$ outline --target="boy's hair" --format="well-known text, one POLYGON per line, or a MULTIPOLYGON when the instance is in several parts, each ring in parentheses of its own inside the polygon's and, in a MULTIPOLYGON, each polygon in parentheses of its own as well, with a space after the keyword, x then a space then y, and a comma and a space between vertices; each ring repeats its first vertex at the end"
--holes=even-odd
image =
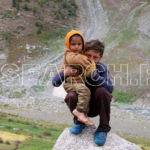
POLYGON ((98 40, 92 40, 88 42, 87 41, 85 47, 85 51, 92 50, 96 50, 94 51, 99 52, 101 57, 103 56, 105 46, 104 43, 98 40))

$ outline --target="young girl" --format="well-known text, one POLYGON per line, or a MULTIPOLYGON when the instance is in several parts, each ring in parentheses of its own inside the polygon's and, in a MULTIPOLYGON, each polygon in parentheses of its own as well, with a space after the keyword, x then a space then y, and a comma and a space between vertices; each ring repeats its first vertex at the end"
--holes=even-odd
POLYGON ((77 71, 78 75, 72 77, 70 76, 66 77, 64 85, 64 89, 65 89, 67 93, 73 91, 75 91, 78 95, 78 102, 76 107, 73 111, 72 113, 78 118, 78 120, 86 124, 91 126, 94 125, 93 122, 91 122, 87 116, 87 114, 89 110, 90 90, 85 86, 85 76, 89 76, 90 73, 89 70, 85 71, 91 64, 91 63, 83 53, 84 53, 84 41, 83 36, 79 31, 73 30, 72 29, 66 36, 66 49, 64 53, 62 70, 63 69, 69 65, 77 71), (85 73, 86 71, 86 75, 85 73))

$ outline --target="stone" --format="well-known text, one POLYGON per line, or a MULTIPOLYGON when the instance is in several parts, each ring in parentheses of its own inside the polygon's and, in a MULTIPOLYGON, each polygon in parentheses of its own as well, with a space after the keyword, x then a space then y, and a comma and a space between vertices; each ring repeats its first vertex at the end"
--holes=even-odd
POLYGON ((86 127, 82 132, 81 134, 75 135, 70 133, 69 128, 66 128, 57 140, 55 146, 54 144, 53 150, 142 150, 141 148, 134 144, 124 139, 113 133, 109 132, 107 136, 107 140, 104 146, 100 146, 102 147, 96 145, 93 140, 94 139, 94 135, 95 129, 91 127, 86 127))
POLYGON ((0 54, 0 60, 7 59, 7 58, 6 54, 2 53, 4 54, 0 54))

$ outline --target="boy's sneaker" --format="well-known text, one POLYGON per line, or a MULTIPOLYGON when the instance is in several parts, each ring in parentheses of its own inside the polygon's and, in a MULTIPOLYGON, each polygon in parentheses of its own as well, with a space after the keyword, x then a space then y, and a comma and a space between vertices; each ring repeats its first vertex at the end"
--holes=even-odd
POLYGON ((74 134, 78 134, 82 132, 82 130, 87 126, 84 124, 73 124, 75 125, 70 128, 70 132, 74 134))
POLYGON ((95 133, 94 142, 99 146, 103 146, 105 144, 107 136, 107 132, 97 132, 95 133))

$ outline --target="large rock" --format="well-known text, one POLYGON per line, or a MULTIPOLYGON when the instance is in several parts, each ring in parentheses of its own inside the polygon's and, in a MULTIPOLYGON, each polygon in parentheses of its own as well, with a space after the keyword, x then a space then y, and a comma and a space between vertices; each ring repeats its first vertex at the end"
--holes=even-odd
POLYGON ((66 128, 60 136, 57 141, 53 149, 54 150, 142 150, 138 146, 122 138, 115 134, 111 133, 108 134, 107 139, 107 140, 104 146, 100 147, 96 145, 93 141, 95 129, 90 127, 86 127, 81 134, 77 135, 71 134, 69 130, 69 128, 66 128))

